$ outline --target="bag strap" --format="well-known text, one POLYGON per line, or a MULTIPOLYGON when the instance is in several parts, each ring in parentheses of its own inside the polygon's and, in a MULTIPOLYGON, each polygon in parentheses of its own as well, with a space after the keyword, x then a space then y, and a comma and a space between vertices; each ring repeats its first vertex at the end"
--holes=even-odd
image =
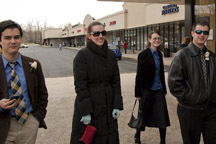
MULTIPOLYGON (((133 116, 134 109, 136 105, 137 99, 135 99, 134 106, 133 107, 132 114, 133 116)), ((140 109, 140 108, 141 107, 137 108, 140 109)), ((140 104, 140 99, 139 102, 140 104)))
POLYGON ((137 99, 135 99, 135 101, 132 112, 133 114, 134 110, 134 109, 136 105, 137 99))

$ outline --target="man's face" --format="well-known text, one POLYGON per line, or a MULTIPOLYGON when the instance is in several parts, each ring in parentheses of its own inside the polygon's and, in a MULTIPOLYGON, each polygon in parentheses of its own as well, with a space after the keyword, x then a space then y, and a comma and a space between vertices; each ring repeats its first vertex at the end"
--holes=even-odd
POLYGON ((0 44, 2 47, 2 51, 4 56, 12 56, 17 55, 21 44, 21 38, 22 40, 19 29, 17 28, 6 28, 2 33, 0 44))
POLYGON ((203 47, 209 35, 208 34, 209 30, 208 26, 197 25, 195 28, 195 30, 191 32, 191 34, 193 38, 193 43, 197 46, 201 48, 203 47))

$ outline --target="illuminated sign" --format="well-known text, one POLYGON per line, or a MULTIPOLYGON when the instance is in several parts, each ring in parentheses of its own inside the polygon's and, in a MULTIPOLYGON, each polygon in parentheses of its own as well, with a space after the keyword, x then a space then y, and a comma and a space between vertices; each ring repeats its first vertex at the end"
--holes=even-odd
POLYGON ((110 27, 111 25, 115 25, 116 23, 116 21, 113 21, 109 22, 110 27))
POLYGON ((179 12, 179 7, 175 4, 171 4, 169 5, 163 6, 162 15, 171 14, 171 13, 175 13, 179 12))

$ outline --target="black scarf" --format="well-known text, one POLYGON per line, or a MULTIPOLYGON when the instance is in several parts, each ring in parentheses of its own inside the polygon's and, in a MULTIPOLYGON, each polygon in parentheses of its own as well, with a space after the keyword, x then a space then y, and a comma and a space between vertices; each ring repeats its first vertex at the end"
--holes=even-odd
POLYGON ((91 40, 90 39, 87 43, 87 48, 89 49, 96 54, 100 56, 107 57, 108 45, 107 41, 105 40, 103 45, 101 46, 103 47, 100 47, 97 45, 91 40))

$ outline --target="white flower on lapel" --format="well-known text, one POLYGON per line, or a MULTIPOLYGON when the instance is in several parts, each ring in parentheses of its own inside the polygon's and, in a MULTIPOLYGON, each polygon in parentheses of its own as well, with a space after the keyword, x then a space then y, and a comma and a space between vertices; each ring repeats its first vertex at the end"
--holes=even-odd
POLYGON ((29 63, 31 67, 30 72, 33 70, 36 70, 37 68, 37 62, 35 61, 33 62, 31 62, 29 63))
POLYGON ((209 55, 210 55, 208 51, 207 51, 204 56, 205 56, 205 60, 209 60, 209 55))

